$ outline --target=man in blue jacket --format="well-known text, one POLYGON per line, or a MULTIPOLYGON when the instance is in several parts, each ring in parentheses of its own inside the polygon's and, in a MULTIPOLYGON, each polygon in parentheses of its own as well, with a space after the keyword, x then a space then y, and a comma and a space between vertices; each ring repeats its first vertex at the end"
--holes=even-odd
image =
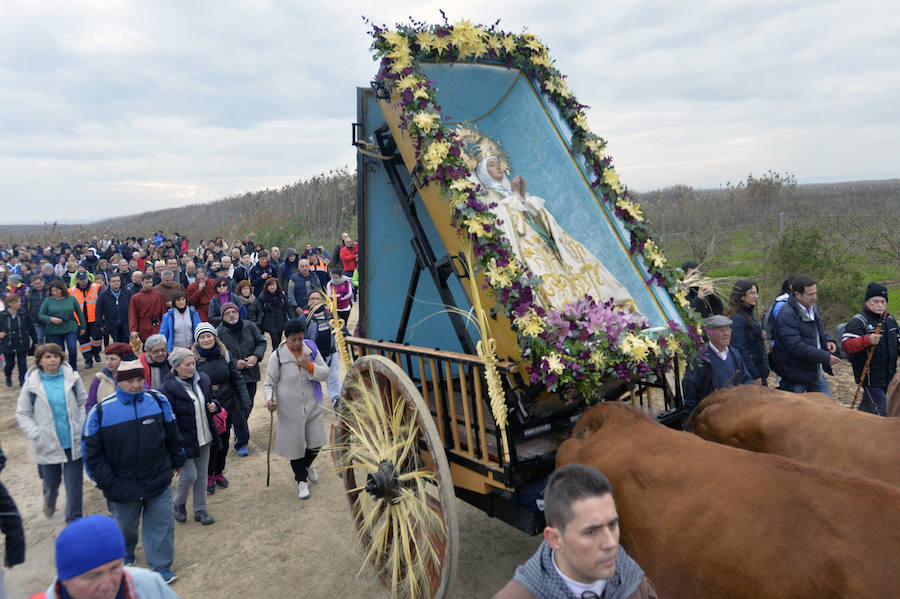
POLYGON ((116 392, 100 401, 88 414, 82 441, 86 470, 107 498, 109 508, 125 537, 126 549, 125 566, 135 562, 134 552, 138 539, 138 527, 142 520, 145 553, 149 567, 159 573, 168 584, 178 577, 170 570, 174 557, 174 521, 171 485, 173 474, 180 471, 185 462, 182 441, 169 401, 160 393, 144 390, 144 368, 138 360, 121 362, 116 375, 116 392))
POLYGON ((782 377, 779 389, 796 393, 811 392, 821 392, 830 396, 830 389, 823 373, 833 375, 832 366, 841 362, 840 358, 834 355, 837 349, 835 341, 825 332, 817 306, 817 284, 810 276, 798 275, 792 279, 791 296, 779 312, 776 320, 774 344, 774 360, 776 372, 782 377))
POLYGON ((754 380, 750 374, 740 353, 729 345, 731 338, 731 319, 721 315, 715 315, 704 320, 705 333, 710 342, 702 350, 698 362, 687 369, 682 381, 682 386, 684 405, 690 414, 697 404, 714 391, 726 387, 745 384, 753 384, 754 380))

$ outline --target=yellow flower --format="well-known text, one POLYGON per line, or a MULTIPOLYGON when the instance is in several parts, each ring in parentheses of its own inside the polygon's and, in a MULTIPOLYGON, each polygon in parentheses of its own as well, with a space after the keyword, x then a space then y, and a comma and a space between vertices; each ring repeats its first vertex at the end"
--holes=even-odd
POLYGON ((422 51, 427 52, 432 48, 436 48, 437 36, 433 33, 425 31, 417 33, 417 41, 422 51))
POLYGON ((440 115, 433 112, 424 112, 424 111, 416 114, 413 118, 413 123, 419 128, 427 133, 431 131, 440 121, 440 115))
POLYGON ((468 196, 462 193, 455 192, 451 194, 449 203, 451 208, 451 212, 457 208, 465 204, 468 200, 468 196))
POLYGON ((637 362, 642 362, 646 360, 650 349, 647 343, 646 339, 640 337, 630 332, 620 344, 620 347, 625 355, 637 362))
POLYGON ((522 34, 522 38, 524 39, 526 47, 530 48, 535 52, 541 54, 546 54, 546 49, 540 41, 535 35, 530 33, 522 34))
POLYGON ((648 262, 658 268, 663 268, 666 264, 666 260, 653 240, 648 240, 645 244, 644 254, 648 262))
MULTIPOLYGON (((603 179, 606 184, 617 193, 622 193, 622 188, 621 183, 618 174, 611 168, 609 168, 604 171, 603 175, 603 179)), ((643 219, 639 219, 635 216, 638 221, 643 219)))
POLYGON ((495 34, 489 34, 487 37, 487 46, 491 49, 493 49, 498 55, 503 45, 502 38, 495 34))
POLYGON ((597 369, 602 369, 606 364, 606 357, 604 353, 598 349, 596 349, 591 352, 589 359, 590 363, 597 369))
POLYGON ((517 44, 516 40, 514 36, 510 34, 507 35, 502 38, 502 45, 507 53, 512 53, 516 50, 517 44))
MULTIPOLYGON (((490 216, 483 214, 477 214, 467 218, 464 222, 469 233, 480 237, 489 238, 493 237, 493 232, 485 231, 485 225, 491 225, 493 220, 490 216)), ((496 266, 496 262, 492 262, 493 269, 496 269, 495 275, 489 275, 492 279, 492 285, 494 285, 493 276, 500 277, 500 267, 496 266)), ((503 277, 509 277, 506 273, 503 277)))
POLYGON ((680 343, 674 335, 670 335, 666 337, 668 351, 669 350, 673 356, 680 351, 681 347, 680 343))
POLYGON ((449 152, 450 144, 442 141, 432 141, 423 155, 422 160, 423 164, 427 170, 433 172, 443 163, 449 152))
POLYGON ((596 155, 598 159, 603 160, 603 151, 605 148, 605 144, 598 138, 592 137, 586 141, 585 144, 588 150, 592 153, 596 155))
POLYGON ((417 75, 413 74, 409 74, 401 78, 396 84, 396 89, 400 92, 416 87, 420 84, 421 80, 417 75))
POLYGON ((563 78, 554 76, 544 81, 543 85, 546 90, 550 92, 557 92, 565 98, 572 97, 563 78))
POLYGON ((393 50, 385 55, 393 61, 391 68, 392 73, 399 73, 412 64, 412 55, 409 47, 405 42, 405 37, 402 45, 395 46, 393 50))
POLYGON ((450 189, 454 191, 464 192, 464 191, 475 188, 475 185, 470 179, 462 178, 453 181, 450 186, 450 189))
POLYGON ((485 271, 485 274, 493 288, 502 288, 507 287, 512 284, 514 277, 514 272, 508 268, 499 266, 493 257, 485 271))
POLYGON ((549 370, 555 374, 558 375, 562 374, 564 367, 561 358, 557 352, 551 352, 545 357, 547 365, 549 370))
POLYGON ((532 57, 531 61, 533 64, 543 66, 549 69, 552 65, 547 54, 543 53, 544 54, 538 54, 532 57))
POLYGON ((485 35, 483 31, 475 27, 467 20, 461 20, 455 24, 452 31, 448 37, 453 44, 459 49, 459 58, 463 59, 469 56, 473 56, 477 58, 483 55, 487 52, 487 47, 483 40, 485 35))
POLYGON ((675 298, 679 305, 683 307, 688 307, 689 303, 687 299, 687 292, 685 288, 681 287, 675 292, 675 298))
POLYGON ((514 322, 522 335, 529 337, 535 337, 541 334, 545 328, 545 322, 533 309, 529 309, 525 315, 516 318, 514 322))
POLYGON ((382 37, 386 42, 392 46, 396 47, 399 45, 407 45, 407 40, 406 36, 402 33, 397 31, 388 31, 381 33, 382 37))
POLYGON ((586 116, 582 111, 577 112, 574 120, 577 127, 583 130, 587 130, 588 126, 586 120, 586 116))
POLYGON ((629 214, 636 220, 641 222, 645 219, 638 205, 623 198, 621 198, 616 201, 616 206, 629 214))
POLYGON ((413 94, 413 100, 422 98, 426 99, 428 98, 428 94, 426 89, 422 87, 417 87, 413 94))

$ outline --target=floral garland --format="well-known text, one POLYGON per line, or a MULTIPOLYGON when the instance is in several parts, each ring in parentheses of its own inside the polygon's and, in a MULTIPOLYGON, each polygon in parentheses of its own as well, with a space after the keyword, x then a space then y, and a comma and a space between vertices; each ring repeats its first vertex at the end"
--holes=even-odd
POLYGON ((471 241, 484 276, 516 328, 523 358, 531 360, 531 383, 542 383, 551 391, 560 391, 572 401, 577 397, 589 403, 596 400, 597 389, 613 375, 622 378, 663 376, 678 356, 693 360, 701 343, 696 313, 690 309, 681 271, 671 266, 654 240, 641 209, 621 183, 610 158, 603 153, 607 142, 587 129, 585 109, 568 90, 564 77, 552 64, 547 49, 533 33, 513 34, 463 21, 450 25, 444 16, 443 26, 414 22, 389 29, 372 25, 373 51, 380 65, 374 84, 398 96, 402 125, 413 141, 426 182, 437 182, 448 199, 454 226, 471 241), (629 253, 642 257, 652 282, 671 294, 687 326, 670 321, 666 332, 642 332, 642 321, 610 301, 601 303, 591 297, 546 311, 535 303, 531 288, 541 283, 517 258, 495 222, 496 218, 485 196, 480 196, 464 160, 462 142, 444 122, 434 89, 417 65, 421 62, 498 62, 521 69, 557 107, 572 131, 571 146, 593 176, 592 186, 622 221, 630 237, 629 253))

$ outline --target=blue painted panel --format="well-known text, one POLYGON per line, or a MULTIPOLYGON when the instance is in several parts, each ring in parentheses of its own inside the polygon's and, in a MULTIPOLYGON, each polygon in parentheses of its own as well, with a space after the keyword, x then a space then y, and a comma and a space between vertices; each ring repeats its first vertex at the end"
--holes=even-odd
MULTIPOLYGON (((415 259, 410 243, 412 233, 385 171, 378 160, 365 159, 366 213, 364 222, 366 246, 363 250, 368 280, 361 285, 366 296, 368 330, 365 335, 371 339, 393 341, 396 335, 415 259)), ((405 341, 413 345, 458 352, 463 351, 433 281, 427 270, 420 275, 415 301, 410 317, 405 341)), ((374 130, 385 124, 373 94, 365 93, 364 137, 374 136, 374 130)), ((416 195, 416 209, 436 256, 440 258, 446 251, 420 198, 416 195)), ((471 307, 456 278, 451 276, 449 284, 457 305, 466 311, 471 307)), ((408 182, 409 176, 404 166, 400 166, 401 179, 408 182)), ((469 326, 473 339, 478 339, 477 330, 469 326)))
POLYGON ((429 79, 436 82, 438 101, 445 115, 454 122, 476 121, 480 129, 501 143, 510 156, 511 175, 521 175, 526 181, 529 193, 545 198, 547 208, 564 228, 597 256, 612 274, 629 289, 639 309, 648 319, 651 326, 665 326, 668 319, 681 323, 680 315, 666 292, 655 286, 646 286, 647 273, 640 259, 636 266, 627 253, 628 236, 623 226, 598 200, 585 177, 583 164, 572 158, 570 140, 571 132, 560 117, 558 111, 538 94, 524 75, 516 79, 518 71, 499 66, 480 64, 425 64, 423 69, 429 79))

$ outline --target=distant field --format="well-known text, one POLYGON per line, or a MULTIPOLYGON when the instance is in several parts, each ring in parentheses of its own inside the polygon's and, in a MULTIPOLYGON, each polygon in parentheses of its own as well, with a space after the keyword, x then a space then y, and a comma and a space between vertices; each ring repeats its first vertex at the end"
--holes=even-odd
POLYGON ((727 296, 734 278, 750 278, 760 285, 760 313, 770 304, 786 274, 807 273, 820 281, 820 303, 830 327, 847 319, 861 307, 866 282, 876 281, 886 285, 889 293, 889 312, 900 313, 900 179, 829 184, 795 185, 786 177, 770 173, 770 178, 764 177, 717 190, 695 190, 681 185, 636 196, 661 238, 664 230, 666 255, 676 266, 689 259, 701 262, 705 274, 721 281, 718 286, 719 294, 727 296), (803 234, 811 236, 819 242, 791 253, 780 246, 783 226, 787 241, 803 234))

